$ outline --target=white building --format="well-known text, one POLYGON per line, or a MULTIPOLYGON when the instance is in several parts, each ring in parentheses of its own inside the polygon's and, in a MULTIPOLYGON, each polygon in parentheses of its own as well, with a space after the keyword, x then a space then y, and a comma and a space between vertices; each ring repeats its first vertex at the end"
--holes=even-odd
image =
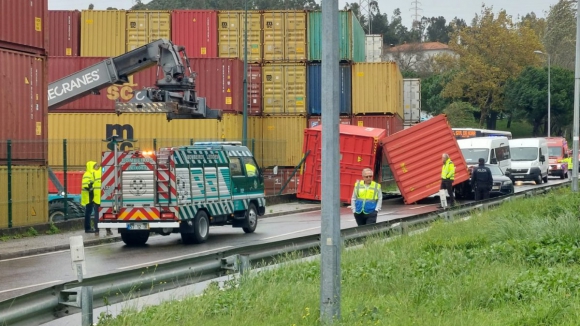
POLYGON ((425 43, 408 43, 396 46, 389 47, 385 46, 383 53, 383 61, 395 61, 402 71, 430 71, 435 57, 447 54, 455 57, 458 55, 450 49, 448 45, 438 42, 427 42, 425 43))

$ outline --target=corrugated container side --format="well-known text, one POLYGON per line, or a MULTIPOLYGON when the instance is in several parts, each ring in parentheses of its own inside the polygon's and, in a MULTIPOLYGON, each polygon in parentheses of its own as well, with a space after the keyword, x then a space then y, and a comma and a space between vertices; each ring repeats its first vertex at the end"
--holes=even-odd
MULTIPOLYGON (((349 204, 356 180, 360 180, 363 167, 368 167, 372 168, 376 166, 377 155, 380 155, 379 140, 386 136, 386 130, 378 128, 363 128, 342 124, 339 126, 340 132, 340 152, 341 156, 340 167, 340 201, 349 204)), ((321 137, 321 126, 316 127, 309 129, 304 132, 305 141, 304 139, 303 153, 310 149, 310 154, 306 159, 299 186, 297 197, 306 199, 321 200, 321 172, 322 168, 321 137)))
POLYGON ((387 136, 389 136, 404 129, 403 124, 402 118, 397 115, 364 115, 362 116, 353 116, 351 124, 361 127, 368 127, 385 129, 387 132, 387 136))
POLYGON ((83 10, 81 13, 81 56, 88 57, 111 57, 118 56, 126 52, 126 11, 122 10, 83 10))
POLYGON ((284 64, 285 76, 284 75, 285 92, 284 96, 285 104, 284 110, 285 114, 306 114, 307 102, 306 72, 306 64, 302 63, 288 63, 284 64))
POLYGON ((2 0, 0 3, 0 48, 3 48, 35 54, 45 54, 45 50, 48 46, 49 38, 47 25, 48 17, 48 0, 2 0))
POLYGON ((206 103, 208 107, 225 111, 236 112, 243 112, 243 86, 244 66, 242 61, 238 59, 222 58, 206 58, 204 59, 194 59, 190 60, 192 69, 197 73, 196 84, 196 90, 199 97, 206 97, 206 103))
POLYGON ((403 98, 404 104, 404 122, 408 124, 420 122, 421 116, 421 80, 417 78, 415 79, 403 79, 403 86, 404 94, 403 98))
MULTIPOLYGON (((322 71, 320 63, 313 63, 308 65, 307 70, 307 83, 308 91, 307 95, 308 109, 308 114, 315 115, 321 115, 322 95, 322 71)), ((348 64, 341 64, 339 69, 340 79, 340 97, 339 102, 341 115, 350 115, 352 111, 352 67, 348 64)))
MULTIPOLYGON (((322 61, 322 39, 323 35, 322 28, 322 16, 320 11, 308 12, 308 36, 309 56, 309 60, 314 61, 322 61)), ((352 34, 352 21, 351 16, 353 16, 352 11, 339 11, 339 32, 340 30, 339 39, 339 60, 345 60, 349 61, 353 59, 352 53, 353 49, 352 34)))
POLYGON ((291 12, 287 12, 285 16, 285 34, 284 59, 292 61, 302 61, 307 60, 307 19, 307 14, 303 11, 293 11, 291 12))
POLYGON ((169 11, 158 11, 133 10, 127 11, 126 26, 126 42, 127 40, 126 51, 128 52, 153 41, 164 38, 167 39, 171 39, 171 15, 169 11))
POLYGON ((239 51, 241 42, 239 38, 240 32, 240 20, 239 15, 235 12, 227 11, 225 12, 218 12, 218 56, 226 58, 239 58, 241 53, 239 51))
POLYGON ((387 113, 398 114, 403 117, 402 90, 402 76, 395 62, 381 62, 379 63, 357 63, 352 66, 352 114, 387 113))
POLYGON ((12 139, 12 164, 32 164, 45 165, 47 157, 47 91, 46 60, 44 56, 40 56, 18 52, 0 49, 0 100, 0 164, 5 164, 7 157, 7 139, 12 139))
POLYGON ((171 12, 172 32, 172 40, 174 44, 185 46, 189 58, 209 58, 218 56, 217 11, 207 10, 175 10, 171 12))
POLYGON ((455 174, 454 185, 469 179, 469 173, 461 151, 445 116, 441 115, 411 127, 381 140, 381 144, 391 170, 406 204, 414 203, 438 192, 440 187, 442 162, 440 157, 444 153, 448 153, 456 168, 455 174))
MULTIPOLYGON (((122 85, 112 85, 105 89, 100 91, 100 95, 87 95, 63 106, 50 111, 52 112, 83 112, 100 113, 115 112, 115 101, 118 99, 125 102, 133 98, 133 92, 144 87, 155 86, 157 66, 155 66, 133 75, 129 75, 129 82, 122 85)), ((103 61, 107 57, 50 57, 48 65, 48 73, 49 83, 95 64, 103 61)))
POLYGON ((247 76, 248 80, 248 115, 262 115, 262 67, 258 64, 249 64, 248 67, 248 72, 247 76))
POLYGON ((284 80, 285 74, 284 67, 281 65, 266 64, 262 66, 262 92, 263 100, 262 104, 263 108, 263 114, 283 114, 285 105, 284 97, 285 93, 285 84, 284 80))
POLYGON ((218 124, 219 128, 219 135, 220 139, 225 140, 239 141, 243 140, 242 138, 243 116, 240 114, 233 114, 224 114, 221 121, 218 124))
MULTIPOLYGON (((81 194, 82 177, 85 171, 67 171, 67 185, 66 189, 67 193, 72 194, 81 194)), ((55 194, 59 193, 58 189, 55 186, 49 178, 48 183, 48 194, 55 194)), ((53 171, 56 178, 60 181, 61 185, 65 186, 64 179, 64 171, 53 171)))
POLYGON ((286 29, 285 28, 285 13, 280 11, 265 11, 263 14, 263 59, 267 61, 282 60, 284 59, 284 45, 286 29))
POLYGON ((264 168, 263 142, 262 141, 263 137, 262 124, 262 116, 249 116, 247 122, 247 128, 248 146, 253 153, 256 160, 260 167, 264 168))
POLYGON ((47 47, 47 51, 50 56, 80 56, 80 27, 81 13, 77 10, 49 10, 48 30, 50 41, 47 47))
MULTIPOLYGON (((46 167, 32 166, 27 167, 13 166, 12 171, 12 226, 15 227, 32 225, 46 223, 48 220, 48 198, 47 185, 48 175, 46 167)), ((8 172, 6 166, 0 166, 0 228, 8 228, 8 172)))
MULTIPOLYGON (((49 165, 54 166, 63 166, 63 149, 62 140, 67 139, 68 166, 72 169, 77 168, 82 169, 88 160, 100 160, 102 150, 107 150, 107 144, 102 140, 114 135, 119 135, 126 139, 136 139, 135 143, 127 141, 120 145, 120 149, 129 149, 133 148, 150 149, 162 147, 186 145, 196 141, 220 140, 223 133, 219 120, 212 119, 174 120, 167 122, 165 114, 123 114, 118 116, 114 113, 49 113, 49 165)), ((224 135, 229 136, 228 131, 224 135)))
POLYGON ((303 132, 306 126, 306 117, 300 116, 268 116, 262 118, 262 130, 263 136, 262 140, 263 152, 263 166, 296 166, 302 158, 303 132))
POLYGON ((355 62, 365 62, 366 47, 365 40, 365 33, 363 28, 360 22, 351 10, 350 12, 350 16, 352 28, 352 60, 355 62))
MULTIPOLYGON (((316 116, 318 117, 312 117, 308 118, 307 127, 308 128, 313 128, 317 126, 321 125, 322 121, 321 116, 316 116)), ((352 117, 346 116, 341 116, 339 119, 339 124, 344 124, 349 125, 352 123, 351 118, 352 117)))
MULTIPOLYGON (((248 13, 247 22, 247 58, 248 62, 257 63, 262 62, 263 52, 263 45, 262 16, 260 12, 254 11, 256 12, 248 13)), ((244 41, 246 26, 245 28, 246 17, 243 11, 239 13, 240 17, 240 32, 239 36, 240 43, 239 52, 241 55, 240 59, 244 59, 244 41)))
POLYGON ((382 34, 370 34, 365 36, 365 62, 382 62, 383 42, 383 38, 382 34))

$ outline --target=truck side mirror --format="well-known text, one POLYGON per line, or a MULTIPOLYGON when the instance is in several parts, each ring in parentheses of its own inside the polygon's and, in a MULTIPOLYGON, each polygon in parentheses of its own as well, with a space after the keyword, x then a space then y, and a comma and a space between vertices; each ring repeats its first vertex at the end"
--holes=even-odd
POLYGON ((540 155, 540 162, 543 162, 541 163, 545 162, 545 155, 540 155))
POLYGON ((493 158, 490 160, 490 164, 498 164, 497 158, 493 158))

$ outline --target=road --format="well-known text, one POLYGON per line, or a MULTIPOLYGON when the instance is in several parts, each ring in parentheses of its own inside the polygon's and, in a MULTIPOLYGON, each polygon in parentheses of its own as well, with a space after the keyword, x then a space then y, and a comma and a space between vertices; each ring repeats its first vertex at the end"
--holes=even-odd
MULTIPOLYGON (((320 233, 320 211, 260 219, 257 230, 252 234, 246 234, 240 229, 228 227, 214 227, 210 229, 210 235, 206 243, 199 245, 183 245, 178 234, 151 237, 145 247, 128 247, 120 242, 85 248, 87 278, 116 272, 129 269, 134 269, 215 252, 234 247, 263 243, 320 233)), ((66 250, 31 256, 4 260, 0 261, 0 297, 0 301, 21 295, 62 282, 77 280, 71 269, 70 252, 66 250)), ((439 204, 438 198, 428 198, 415 205, 404 205, 401 197, 383 201, 383 209, 378 216, 378 222, 434 211, 439 204)), ((343 207, 340 216, 342 229, 356 227, 356 223, 350 209, 343 207)), ((516 193, 536 187, 533 183, 516 184, 516 193)), ((565 180, 550 179, 549 184, 558 184, 565 180)))

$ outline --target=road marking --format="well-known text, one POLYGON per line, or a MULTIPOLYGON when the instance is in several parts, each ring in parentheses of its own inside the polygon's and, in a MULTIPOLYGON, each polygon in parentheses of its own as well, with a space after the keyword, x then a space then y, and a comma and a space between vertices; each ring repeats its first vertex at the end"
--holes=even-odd
POLYGON ((232 246, 227 246, 225 247, 217 248, 204 251, 197 252, 189 254, 171 257, 169 258, 158 260, 134 265, 116 268, 119 270, 129 269, 132 268, 147 265, 151 265, 170 260, 196 255, 202 254, 214 251, 226 249, 231 248, 235 248, 232 246))
POLYGON ((267 240, 271 239, 285 236, 290 235, 307 231, 312 230, 318 229, 321 227, 319 226, 311 228, 310 228, 297 231, 287 233, 278 235, 265 238, 260 239, 263 240, 267 240))
POLYGON ((56 281, 51 281, 27 286, 16 288, 5 290, 0 291, 0 294, 3 293, 20 290, 34 287, 46 285, 54 283, 62 282, 62 280, 54 280, 56 281))
POLYGON ((33 255, 29 255, 20 257, 11 258, 0 260, 0 262, 5 262, 15 260, 31 258, 42 256, 66 252, 70 251, 68 248, 67 250, 63 250, 45 253, 33 255))
POLYGON ((430 205, 426 205, 420 206, 409 208, 407 209, 412 210, 426 207, 429 207, 433 205, 437 205, 436 204, 432 204, 430 205))

